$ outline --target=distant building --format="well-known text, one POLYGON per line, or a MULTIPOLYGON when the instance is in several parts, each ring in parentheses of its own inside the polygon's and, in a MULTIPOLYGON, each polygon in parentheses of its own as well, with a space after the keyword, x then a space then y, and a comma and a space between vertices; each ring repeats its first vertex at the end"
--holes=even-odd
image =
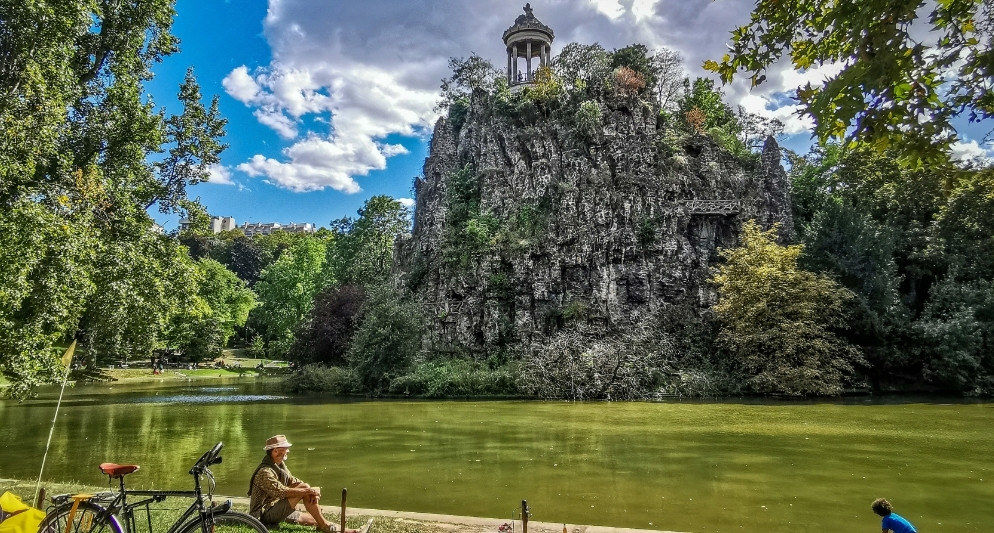
POLYGON ((237 227, 234 217, 211 217, 211 228, 213 233, 219 233, 223 231, 229 231, 233 230, 237 227))
POLYGON ((291 223, 287 225, 283 225, 279 223, 251 223, 245 222, 240 227, 245 235, 250 237, 256 235, 268 235, 278 231, 293 233, 312 233, 316 231, 316 226, 312 223, 291 223))
MULTIPOLYGON (((216 234, 225 231, 233 230, 237 227, 234 217, 211 217, 210 226, 211 231, 216 234)), ((185 231, 189 229, 191 224, 190 220, 185 218, 179 220, 179 227, 180 231, 185 231)))

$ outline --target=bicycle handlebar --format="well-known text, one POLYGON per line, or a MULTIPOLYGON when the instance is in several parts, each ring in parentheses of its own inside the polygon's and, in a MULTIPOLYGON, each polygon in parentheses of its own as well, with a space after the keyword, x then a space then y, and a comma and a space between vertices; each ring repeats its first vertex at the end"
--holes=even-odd
POLYGON ((212 449, 204 453, 196 462, 189 472, 192 475, 198 475, 208 470, 211 465, 222 463, 222 458, 219 454, 223 446, 223 442, 218 442, 212 449))

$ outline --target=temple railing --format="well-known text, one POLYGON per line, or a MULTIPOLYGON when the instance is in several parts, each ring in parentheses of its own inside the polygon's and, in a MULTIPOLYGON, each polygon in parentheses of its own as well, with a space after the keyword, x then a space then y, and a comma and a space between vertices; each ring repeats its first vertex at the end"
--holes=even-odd
POLYGON ((740 210, 740 203, 736 200, 704 200, 696 199, 694 200, 686 200, 681 202, 689 214, 694 215, 731 215, 738 214, 740 210))

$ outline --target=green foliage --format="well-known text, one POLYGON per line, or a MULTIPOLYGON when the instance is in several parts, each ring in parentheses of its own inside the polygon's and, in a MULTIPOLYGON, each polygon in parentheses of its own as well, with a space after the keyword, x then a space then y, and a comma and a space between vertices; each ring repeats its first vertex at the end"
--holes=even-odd
POLYGON ((764 232, 751 220, 743 226, 740 247, 721 251, 724 260, 712 280, 718 286, 719 302, 714 308, 722 324, 721 338, 732 356, 751 377, 747 382, 755 392, 790 395, 840 394, 850 378, 854 365, 863 362, 858 352, 835 334, 834 330, 845 325, 844 308, 853 297, 852 293, 826 277, 815 275, 798 267, 798 258, 803 246, 780 246, 775 241, 775 228, 764 232))
POLYGON ((818 212, 826 208, 827 204, 833 201, 832 194, 834 180, 833 173, 842 158, 842 147, 836 143, 830 143, 824 146, 816 147, 809 154, 802 156, 790 152, 789 177, 791 181, 791 203, 795 226, 802 234, 818 212))
POLYGON ((840 73, 826 77, 822 85, 799 87, 797 94, 807 115, 813 117, 819 139, 824 143, 831 139, 859 140, 882 152, 896 147, 904 163, 915 166, 948 162, 949 147, 956 141, 954 118, 965 113, 971 121, 982 121, 994 115, 994 94, 990 90, 990 65, 994 56, 994 42, 989 37, 994 18, 994 8, 988 0, 955 0, 936 2, 923 10, 921 2, 895 2, 880 0, 841 2, 759 0, 748 24, 732 31, 731 51, 719 61, 706 61, 703 67, 719 74, 726 84, 741 70, 751 77, 754 86, 766 81, 765 71, 787 52, 795 69, 804 70, 828 64, 842 65, 840 73), (911 34, 914 26, 916 35, 930 35, 925 41, 911 34))
POLYGON ((188 71, 177 98, 184 106, 182 114, 166 118, 164 126, 166 139, 169 148, 165 157, 154 164, 159 178, 155 183, 156 189, 146 205, 146 209, 158 202, 160 212, 172 212, 185 205, 187 186, 207 181, 209 177, 209 167, 220 162, 219 154, 228 147, 217 140, 225 135, 225 127, 227 120, 220 117, 218 105, 218 97, 214 96, 209 108, 205 108, 201 102, 202 97, 191 67, 188 71))
POLYGON ((6 392, 14 396, 23 397, 31 387, 63 375, 58 361, 59 351, 52 348, 64 338, 73 336, 87 299, 94 290, 92 274, 96 251, 96 236, 86 224, 85 215, 59 210, 52 210, 25 198, 16 202, 8 209, 0 209, 0 295, 0 373, 13 384, 6 392))
POLYGON ((713 80, 706 78, 697 78, 691 83, 689 78, 684 80, 684 94, 678 101, 678 109, 681 115, 686 119, 686 115, 694 110, 701 114, 702 120, 698 129, 702 131, 709 131, 715 128, 719 128, 733 137, 737 136, 741 130, 734 112, 723 100, 723 95, 720 90, 715 89, 713 80))
POLYGON ((994 169, 985 169, 980 171, 965 173, 935 217, 934 236, 930 244, 934 251, 950 268, 955 270, 961 278, 966 280, 979 279, 994 280, 994 205, 994 169))
POLYGON ((461 359, 448 359, 446 360, 431 360, 415 364, 408 373, 396 377, 389 383, 389 394, 430 398, 474 397, 485 396, 491 397, 512 396, 518 394, 517 380, 519 371, 515 365, 508 365, 493 369, 480 362, 461 359))
POLYGON ((283 381, 282 386, 287 392, 300 394, 305 393, 322 393, 328 395, 343 396, 354 393, 360 390, 360 384, 354 371, 350 369, 341 367, 329 367, 318 364, 304 365, 299 371, 293 373, 283 381))
POLYGON ((915 324, 915 330, 922 340, 920 349, 925 360, 924 373, 926 379, 946 389, 981 395, 994 395, 994 285, 989 280, 963 281, 951 275, 933 287, 930 300, 921 317, 915 324))
POLYGON ((262 271, 272 263, 275 259, 272 251, 263 246, 263 237, 250 238, 243 235, 239 235, 211 249, 211 257, 223 264, 251 287, 258 281, 262 271))
POLYGON ((910 318, 899 294, 899 279, 894 255, 896 243, 894 231, 845 202, 829 202, 816 215, 804 231, 804 252, 800 258, 800 264, 809 271, 829 275, 855 294, 851 307, 849 326, 843 335, 859 347, 870 364, 867 372, 876 384, 901 364, 900 347, 895 343, 901 338, 910 318))
POLYGON ((366 298, 365 290, 359 285, 346 284, 327 288, 315 296, 314 305, 305 322, 297 331, 295 343, 289 355, 290 360, 300 364, 316 363, 343 366, 347 363, 346 356, 357 326, 361 321, 366 298))
POLYGON ((475 54, 467 58, 450 58, 448 64, 452 74, 449 78, 443 79, 441 85, 441 98, 436 109, 441 110, 449 109, 455 103, 461 101, 468 102, 473 91, 478 89, 490 93, 497 87, 497 83, 503 76, 490 62, 475 54))
POLYGON ((370 293, 362 324, 357 329, 348 353, 349 367, 354 370, 364 390, 375 394, 386 390, 392 378, 406 373, 419 349, 423 324, 420 310, 414 303, 401 301, 400 296, 388 288, 381 288, 370 293))
POLYGON ((496 234, 496 221, 490 216, 479 213, 480 191, 479 177, 469 164, 457 171, 449 174, 445 183, 446 189, 445 239, 443 253, 447 263, 457 265, 466 266, 471 258, 490 246, 496 234))
POLYGON ((584 100, 580 105, 575 117, 576 123, 576 130, 579 134, 581 138, 591 141, 596 139, 601 131, 603 124, 603 119, 600 107, 595 100, 584 100))
POLYGON ((266 357, 265 342, 261 336, 256 336, 251 341, 247 350, 248 355, 252 358, 258 359, 262 359, 266 357))
POLYGON ((649 246, 656 242, 658 231, 658 221, 651 217, 643 217, 638 224, 636 231, 636 239, 640 246, 645 247, 649 246))
POLYGON ((742 159, 753 157, 753 155, 734 133, 731 133, 724 128, 720 127, 714 127, 707 131, 708 135, 714 140, 716 144, 726 151, 742 159))
POLYGON ((523 392, 550 399, 591 400, 598 399, 621 400, 639 400, 653 397, 662 383, 675 355, 672 339, 651 322, 639 325, 623 335, 607 335, 581 323, 576 323, 552 336, 541 348, 523 355, 520 387, 523 392))
POLYGON ((348 283, 366 286, 381 284, 386 280, 392 267, 394 243, 397 236, 410 233, 410 210, 392 197, 378 194, 368 199, 358 211, 359 216, 356 220, 346 217, 333 223, 333 238, 328 247, 327 271, 325 275, 327 283, 348 283))
POLYGON ((552 68, 564 85, 569 93, 586 96, 598 95, 608 75, 613 71, 610 55, 599 44, 585 45, 574 43, 568 43, 552 61, 552 68))
POLYGON ((193 263, 196 270, 194 280, 196 293, 191 302, 179 310, 172 318, 169 330, 169 344, 180 349, 186 359, 195 362, 218 357, 233 335, 236 327, 245 326, 250 310, 257 304, 255 294, 236 275, 214 260, 202 259, 193 263))
POLYGON ((609 56, 609 63, 611 68, 616 72, 620 69, 629 69, 635 73, 642 80, 642 86, 633 92, 638 93, 648 87, 655 87, 657 83, 657 75, 648 48, 642 44, 633 44, 626 47, 614 50, 609 56))
POLYGON ((219 116, 216 99, 206 107, 191 72, 179 89, 182 113, 168 117, 146 96, 145 85, 152 77, 151 67, 179 49, 170 29, 175 12, 172 0, 118 3, 111 6, 96 2, 69 0, 55 3, 45 1, 5 2, 0 20, 4 57, 0 88, 0 226, 20 219, 13 236, 0 239, 1 254, 16 258, 11 276, 18 278, 0 304, 0 325, 16 328, 0 335, 0 360, 19 369, 10 375, 17 393, 58 373, 57 359, 50 357, 54 343, 80 332, 95 353, 110 356, 134 347, 138 355, 157 345, 177 302, 187 301, 190 291, 181 284, 190 277, 191 265, 178 256, 179 250, 147 236, 153 225, 145 209, 155 205, 162 211, 182 213, 195 206, 186 199, 186 185, 204 180, 222 150, 225 121, 219 116))
POLYGON ((562 84, 559 78, 550 67, 544 65, 537 68, 532 85, 527 90, 528 96, 540 104, 548 108, 558 101, 563 92, 562 84))
POLYGON ((148 358, 154 350, 166 346, 168 324, 177 316, 184 313, 207 315, 206 303, 196 297, 196 267, 184 248, 174 239, 148 232, 136 234, 132 240, 122 240, 105 245, 97 257, 93 277, 97 289, 88 301, 82 327, 86 336, 88 352, 95 362, 104 363, 148 358))
POLYGON ((462 235, 465 240, 463 246, 471 255, 476 256, 494 248, 496 243, 496 239, 500 224, 494 216, 485 214, 478 214, 466 222, 462 235))
POLYGON ((294 334, 312 308, 315 295, 325 287, 322 273, 326 257, 326 243, 318 237, 308 237, 300 240, 287 250, 271 265, 261 273, 260 281, 255 286, 261 305, 253 310, 254 321, 260 328, 266 341, 269 355, 274 358, 283 358, 288 353, 294 338, 294 334))
POLYGON ((590 314, 590 310, 588 305, 581 301, 573 301, 563 307, 561 314, 564 321, 566 323, 581 321, 586 321, 590 314))
POLYGON ((459 98, 451 104, 448 110, 448 117, 454 131, 458 132, 462 127, 468 116, 470 105, 468 99, 464 98, 459 98))

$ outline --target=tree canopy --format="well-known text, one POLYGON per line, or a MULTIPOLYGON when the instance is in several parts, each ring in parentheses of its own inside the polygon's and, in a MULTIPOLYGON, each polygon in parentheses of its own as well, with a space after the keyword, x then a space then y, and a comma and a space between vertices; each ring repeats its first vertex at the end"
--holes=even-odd
POLYGON ((860 354, 833 330, 845 324, 845 305, 854 295, 829 278, 806 271, 797 265, 803 246, 779 246, 775 240, 776 228, 763 232, 754 221, 749 221, 743 225, 740 247, 720 251, 726 262, 720 265, 713 279, 719 290, 719 302, 714 308, 723 326, 720 336, 732 356, 750 376, 749 383, 754 392, 796 395, 841 393, 854 370, 853 365, 862 361, 860 354))
POLYGON ((110 353, 132 344, 142 353, 153 348, 161 337, 175 303, 188 297, 183 283, 193 271, 185 251, 156 233, 147 209, 184 213, 197 205, 186 198, 186 186, 208 179, 210 165, 217 163, 226 120, 219 116, 216 98, 206 106, 191 70, 178 90, 181 112, 173 116, 156 107, 144 88, 156 63, 178 50, 178 40, 169 32, 175 13, 173 0, 130 2, 72 0, 32 0, 0 3, 0 228, 9 228, 0 235, 0 258, 8 259, 0 277, 0 371, 14 384, 7 392, 20 396, 32 385, 60 374, 59 345, 75 337, 96 341, 87 348, 110 353))
POLYGON ((764 83, 768 69, 788 53, 793 68, 803 71, 818 66, 836 64, 843 68, 818 86, 809 84, 796 91, 805 113, 814 119, 817 135, 823 143, 831 138, 863 141, 879 150, 898 148, 904 162, 914 165, 946 161, 949 146, 959 138, 952 120, 961 115, 976 123, 994 115, 994 32, 994 0, 891 1, 887 0, 846 0, 832 3, 819 0, 758 0, 749 23, 732 31, 730 50, 720 61, 708 60, 703 67, 719 74, 726 84, 741 71, 750 76, 753 86, 764 83))

